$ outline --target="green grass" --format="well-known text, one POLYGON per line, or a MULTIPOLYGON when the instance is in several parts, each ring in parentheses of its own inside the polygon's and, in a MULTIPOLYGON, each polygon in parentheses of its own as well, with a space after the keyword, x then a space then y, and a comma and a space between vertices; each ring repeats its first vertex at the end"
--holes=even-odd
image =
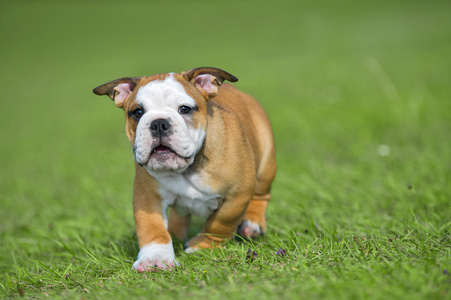
MULTIPOLYGON (((270 299, 451 299, 451 98, 451 5, 449 1, 343 1, 339 3, 322 1, 129 1, 47 1, 0 1, 0 54, 2 98, 0 113, 0 297, 87 299, 105 298, 270 299), (180 268, 174 272, 139 274, 129 270, 138 251, 131 204, 133 172, 132 152, 123 130, 124 116, 106 97, 96 97, 91 91, 93 87, 115 78, 184 70, 203 65, 224 68, 241 80, 235 85, 258 98, 270 115, 275 133, 279 168, 268 213, 268 235, 251 243, 231 240, 224 249, 184 255, 179 243, 175 243, 180 268), (245 259, 248 248, 259 253, 254 261, 245 259), (274 254, 280 247, 287 250, 286 257, 274 254)), ((201 228, 201 220, 196 220, 191 235, 201 228)))

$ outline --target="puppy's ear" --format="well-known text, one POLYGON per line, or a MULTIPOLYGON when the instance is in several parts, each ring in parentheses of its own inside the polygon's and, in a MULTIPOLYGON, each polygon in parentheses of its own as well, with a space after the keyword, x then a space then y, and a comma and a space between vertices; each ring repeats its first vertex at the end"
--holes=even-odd
POLYGON ((217 68, 209 67, 203 67, 199 68, 193 69, 181 73, 185 78, 193 84, 209 99, 210 99, 218 95, 218 87, 226 80, 233 82, 239 81, 236 77, 229 73, 223 70, 217 68))
POLYGON ((116 106, 120 108, 123 108, 124 103, 127 98, 134 89, 142 77, 125 77, 127 78, 122 78, 114 80, 99 86, 94 89, 93 92, 98 95, 107 95, 114 101, 116 106))

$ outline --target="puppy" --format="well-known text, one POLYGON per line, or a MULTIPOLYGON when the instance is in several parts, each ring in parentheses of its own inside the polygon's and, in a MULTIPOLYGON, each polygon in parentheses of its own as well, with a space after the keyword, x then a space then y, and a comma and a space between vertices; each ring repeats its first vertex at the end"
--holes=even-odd
POLYGON ((266 231, 265 214, 270 196, 271 184, 276 174, 276 164, 273 132, 268 118, 262 107, 256 100, 225 81, 236 82, 236 77, 220 69, 209 67, 202 67, 179 73, 158 74, 149 76, 120 78, 104 84, 94 89, 96 95, 108 95, 118 107, 124 110, 126 119, 125 130, 133 148, 136 170, 133 192, 133 204, 137 235, 140 249, 137 260, 133 266, 138 272, 153 271, 160 269, 170 270, 177 265, 172 244, 171 233, 179 239, 186 240, 191 215, 207 217, 204 227, 199 234, 187 241, 185 251, 189 253, 201 248, 219 247, 226 239, 231 239, 236 232, 247 239, 261 235, 266 231), (166 211, 171 207, 169 217, 166 211))

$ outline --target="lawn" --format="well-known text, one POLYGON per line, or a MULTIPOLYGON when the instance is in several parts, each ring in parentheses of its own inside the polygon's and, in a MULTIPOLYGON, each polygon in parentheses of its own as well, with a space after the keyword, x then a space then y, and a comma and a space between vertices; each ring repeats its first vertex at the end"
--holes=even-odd
MULTIPOLYGON (((127 1, 42 1, 0 1, 0 80, 3 93, 0 112, 0 298, 103 299, 174 299, 451 299, 451 22, 449 1, 325 1, 127 1), (105 82, 122 77, 181 71, 200 66, 219 67, 240 78, 236 86, 256 97, 267 110, 275 131, 278 169, 268 213, 268 233, 262 238, 251 242, 238 240, 228 242, 223 249, 202 251, 186 256, 179 241, 174 242, 180 266, 176 271, 139 274, 130 269, 139 249, 135 235, 131 196, 134 170, 132 150, 124 133, 124 115, 108 98, 95 96, 91 89, 105 82), (257 255, 251 259, 246 256, 249 249, 257 255)), ((202 220, 196 219, 190 231, 192 236, 202 227, 202 220)))

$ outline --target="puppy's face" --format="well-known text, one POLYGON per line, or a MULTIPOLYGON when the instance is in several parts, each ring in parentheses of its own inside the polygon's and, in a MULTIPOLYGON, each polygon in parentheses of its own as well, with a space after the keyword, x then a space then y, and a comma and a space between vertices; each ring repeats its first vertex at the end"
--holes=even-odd
POLYGON ((97 87, 92 91, 98 95, 108 95, 114 102, 117 107, 124 109, 126 118, 126 133, 133 146, 134 155, 138 164, 144 167, 152 174, 157 176, 159 173, 171 171, 182 172, 194 161, 194 157, 201 150, 206 134, 208 101, 219 93, 218 87, 226 80, 233 82, 238 81, 236 77, 218 68, 206 67, 201 67, 177 74, 173 73, 152 75, 148 77, 127 77, 114 80, 97 87))
POLYGON ((157 173, 163 171, 170 171, 183 172, 193 161, 195 156, 201 148, 206 134, 206 117, 207 101, 195 87, 178 74, 166 74, 165 78, 161 76, 155 78, 151 77, 143 80, 123 105, 126 117, 126 133, 133 146, 133 150, 136 162, 152 173, 157 173))

